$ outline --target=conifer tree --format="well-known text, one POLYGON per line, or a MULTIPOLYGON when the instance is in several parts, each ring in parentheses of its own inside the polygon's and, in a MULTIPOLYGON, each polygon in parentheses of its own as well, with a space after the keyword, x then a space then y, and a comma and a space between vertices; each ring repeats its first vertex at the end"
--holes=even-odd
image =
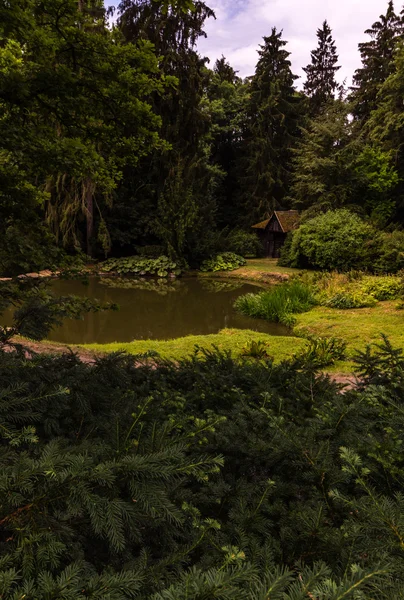
POLYGON ((404 219, 404 186, 402 176, 404 172, 404 153, 403 149, 404 139, 404 112, 403 108, 404 80, 404 45, 400 44, 396 53, 394 71, 381 86, 378 96, 378 108, 372 112, 366 128, 366 133, 371 143, 379 147, 394 159, 394 165, 399 176, 398 184, 394 191, 393 198, 395 202, 395 217, 402 223, 404 219))
POLYGON ((371 39, 359 45, 362 62, 362 67, 356 70, 353 80, 354 86, 352 90, 351 99, 353 103, 353 113, 356 119, 361 122, 367 122, 371 112, 377 105, 377 95, 381 86, 394 71, 394 58, 398 40, 402 38, 403 32, 403 19, 395 12, 393 0, 389 0, 386 14, 380 16, 378 20, 365 32, 371 39))
POLYGON ((213 70, 217 76, 220 82, 224 82, 226 81, 230 83, 234 83, 238 80, 237 73, 229 63, 223 55, 220 59, 217 59, 213 70))
POLYGON ((302 97, 296 92, 294 84, 297 76, 292 73, 289 57, 290 53, 285 49, 287 42, 282 39, 282 33, 273 28, 271 35, 264 38, 264 44, 260 46, 259 57, 255 73, 251 80, 250 92, 246 108, 246 119, 244 139, 244 155, 240 166, 245 174, 241 179, 243 211, 249 221, 262 218, 275 208, 281 206, 287 191, 290 177, 291 150, 297 138, 302 97))
POLYGON ((318 44, 317 48, 311 52, 311 63, 303 69, 307 75, 307 80, 304 85, 304 91, 309 96, 311 109, 312 114, 318 114, 325 102, 331 98, 333 98, 338 86, 335 76, 341 66, 337 66, 338 58, 335 42, 332 36, 332 31, 327 22, 328 21, 324 21, 322 28, 317 30, 318 44))
POLYGON ((352 161, 356 151, 355 144, 351 140, 351 134, 352 126, 348 120, 349 106, 340 100, 328 102, 321 113, 302 130, 302 137, 295 150, 293 160, 293 174, 290 193, 296 208, 305 209, 315 206, 323 209, 338 208, 350 202, 354 193, 352 177, 352 161))

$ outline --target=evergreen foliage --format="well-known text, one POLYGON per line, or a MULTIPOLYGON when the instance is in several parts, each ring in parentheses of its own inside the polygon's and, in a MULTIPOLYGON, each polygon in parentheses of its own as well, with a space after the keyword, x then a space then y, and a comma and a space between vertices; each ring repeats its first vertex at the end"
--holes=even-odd
POLYGON ((229 355, 205 352, 202 360, 194 357, 175 364, 139 357, 136 364, 131 357, 116 354, 88 366, 71 353, 58 357, 32 355, 28 360, 24 352, 0 352, 0 485, 2 492, 0 499, 0 588, 3 599, 33 598, 190 599, 210 598, 258 600, 270 597, 294 600, 307 598, 400 598, 403 590, 402 550, 402 408, 404 361, 401 351, 393 349, 385 339, 379 346, 358 355, 360 386, 341 395, 339 387, 313 370, 313 365, 300 359, 274 366, 270 360, 234 362, 229 355))
POLYGON ((349 120, 349 108, 343 101, 337 100, 328 102, 318 116, 310 121, 302 130, 302 135, 293 152, 293 173, 290 189, 290 193, 294 206, 301 209, 313 207, 325 209, 338 208, 354 202, 356 189, 355 173, 352 166, 353 162, 358 157, 358 142, 352 138, 352 125, 349 120))
POLYGON ((291 150, 299 134, 298 127, 300 122, 302 98, 295 88, 296 77, 291 71, 290 53, 285 48, 287 42, 282 39, 282 33, 274 28, 270 36, 264 38, 264 44, 260 46, 259 58, 254 75, 251 79, 248 102, 246 108, 246 120, 240 166, 243 170, 240 180, 244 197, 243 206, 251 222, 264 218, 281 205, 287 192, 290 176, 291 150))
POLYGON ((318 47, 311 52, 311 63, 303 69, 307 75, 307 79, 304 85, 304 91, 310 99, 310 105, 312 114, 318 114, 326 102, 333 99, 338 87, 335 76, 341 66, 337 66, 338 58, 335 42, 332 36, 332 31, 327 22, 328 21, 324 21, 322 28, 317 30, 318 43, 318 47))
POLYGON ((356 119, 363 123, 369 119, 371 113, 377 106, 377 96, 381 86, 394 71, 394 58, 398 40, 402 39, 403 29, 403 18, 395 12, 393 0, 389 0, 386 13, 380 16, 378 20, 365 32, 372 39, 359 44, 359 48, 363 66, 354 73, 354 86, 352 90, 351 99, 353 103, 353 111, 356 119))

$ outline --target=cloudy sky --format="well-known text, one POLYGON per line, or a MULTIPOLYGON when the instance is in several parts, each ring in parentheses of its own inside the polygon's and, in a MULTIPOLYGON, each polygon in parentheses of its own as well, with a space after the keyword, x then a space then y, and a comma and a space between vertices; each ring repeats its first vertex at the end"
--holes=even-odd
MULTIPOLYGON (((316 47, 316 30, 326 18, 333 30, 340 59, 339 78, 341 82, 346 78, 349 86, 354 71, 360 64, 360 58, 357 47, 358 43, 367 39, 363 32, 376 21, 381 13, 385 13, 388 0, 207 0, 206 3, 216 12, 216 20, 208 20, 205 29, 209 37, 199 42, 199 51, 211 59, 211 65, 223 54, 242 77, 253 74, 257 58, 257 50, 263 36, 270 35, 271 28, 283 29, 284 37, 289 43, 288 48, 291 53, 292 66, 296 75, 303 76, 302 68, 310 62, 310 51, 316 47)), ((303 79, 296 84, 301 87, 303 79)))

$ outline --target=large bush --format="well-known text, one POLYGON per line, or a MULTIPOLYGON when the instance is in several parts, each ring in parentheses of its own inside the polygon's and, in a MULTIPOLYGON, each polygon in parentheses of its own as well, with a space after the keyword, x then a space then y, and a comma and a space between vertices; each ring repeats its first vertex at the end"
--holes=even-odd
POLYGON ((328 270, 347 271, 353 269, 372 270, 378 251, 379 234, 371 225, 364 221, 357 215, 345 209, 341 209, 322 214, 302 224, 294 233, 288 249, 288 255, 283 257, 283 261, 287 262, 290 266, 328 270))
POLYGON ((233 229, 227 236, 225 240, 226 250, 245 257, 259 257, 263 255, 264 250, 263 245, 256 233, 247 232, 241 229, 233 229))
POLYGON ((376 272, 387 273, 395 273, 403 269, 404 269, 404 231, 394 231, 392 232, 386 232, 382 234, 381 239, 380 252, 374 265, 374 269, 376 272))

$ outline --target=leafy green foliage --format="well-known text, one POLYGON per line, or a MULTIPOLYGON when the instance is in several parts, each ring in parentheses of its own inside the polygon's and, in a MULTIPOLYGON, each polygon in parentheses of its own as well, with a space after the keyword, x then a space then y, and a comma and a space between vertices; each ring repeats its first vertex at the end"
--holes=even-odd
POLYGON ((375 272, 386 273, 396 273, 404 268, 404 231, 394 231, 389 233, 385 231, 382 235, 380 248, 378 256, 374 266, 375 272))
POLYGON ((9 219, 19 213, 18 204, 24 199, 29 210, 23 216, 29 224, 32 215, 47 221, 60 244, 70 247, 84 247, 90 255, 97 240, 103 252, 109 251, 109 236, 103 215, 112 198, 126 165, 135 166, 142 157, 163 146, 157 132, 160 122, 148 102, 149 94, 161 92, 171 81, 163 80, 158 72, 157 58, 149 44, 124 44, 117 30, 108 28, 103 6, 96 2, 89 5, 75 0, 48 0, 41 4, 34 0, 1 5, 0 12, 0 34, 5 43, 0 50, 0 102, 2 117, 0 125, 0 153, 6 164, 8 186, 0 198, 0 207, 7 207, 5 216, 9 219), (32 206, 33 186, 45 191, 36 195, 36 207, 32 206))
POLYGON ((353 164, 354 170, 358 177, 358 187, 362 188, 357 192, 363 194, 364 202, 364 207, 371 216, 374 222, 383 226, 389 221, 394 214, 396 209, 394 195, 394 191, 397 186, 399 179, 396 167, 394 164, 395 160, 391 152, 384 151, 379 147, 366 145, 353 164))
POLYGON ((267 342, 260 340, 256 341, 252 340, 245 345, 242 350, 241 357, 248 357, 258 359, 274 359, 269 353, 269 345, 267 342))
POLYGON ((366 293, 370 295, 379 301, 399 299, 403 292, 403 283, 400 277, 386 276, 380 276, 378 277, 368 277, 361 283, 361 289, 366 293))
POLYGON ((352 269, 371 269, 377 252, 378 235, 376 230, 358 216, 346 209, 342 209, 321 214, 303 223, 293 234, 289 252, 288 262, 290 266, 308 267, 327 270, 348 271, 352 269))
POLYGON ((48 269, 55 269, 62 263, 64 258, 63 253, 56 245, 55 239, 51 234, 48 229, 38 222, 28 224, 23 222, 10 221, 9 225, 4 228, 0 248, 0 272, 3 277, 12 277, 16 275, 48 269))
POLYGON ((318 304, 332 308, 345 309, 353 309, 373 306, 379 301, 394 300, 402 297, 403 291, 403 283, 401 277, 397 276, 372 276, 360 271, 353 271, 346 273, 330 273, 326 272, 320 273, 311 273, 307 272, 297 277, 311 288, 318 304))
POLYGON ((241 229, 237 229, 230 231, 225 240, 226 249, 230 252, 237 254, 243 257, 259 257, 263 255, 263 247, 262 243, 256 234, 247 232, 241 229))
POLYGON ((262 318, 272 322, 279 322, 289 326, 293 325, 295 320, 292 314, 296 314, 308 311, 316 303, 312 292, 308 286, 297 280, 281 284, 268 291, 263 291, 257 294, 250 293, 239 297, 236 301, 234 305, 237 310, 246 315, 257 318, 262 318))
POLYGON ((134 256, 135 257, 129 257, 113 259, 110 259, 102 264, 102 270, 106 272, 115 272, 121 275, 129 274, 152 275, 160 277, 166 277, 172 275, 180 275, 182 271, 178 264, 165 256, 161 256, 158 258, 146 258, 134 256))
POLYGON ((372 295, 361 290, 348 292, 338 292, 330 298, 325 301, 324 305, 332 308, 343 309, 354 309, 358 308, 371 307, 375 305, 377 301, 372 295))
POLYGON ((246 260, 242 257, 232 252, 224 252, 219 254, 212 258, 206 260, 201 264, 200 269, 202 272, 206 272, 229 271, 234 270, 246 264, 246 260))
POLYGON ((339 338, 332 337, 328 338, 322 337, 308 337, 309 343, 307 347, 297 354, 295 359, 297 363, 316 368, 321 368, 333 365, 336 361, 343 360, 346 355, 346 342, 339 338))

